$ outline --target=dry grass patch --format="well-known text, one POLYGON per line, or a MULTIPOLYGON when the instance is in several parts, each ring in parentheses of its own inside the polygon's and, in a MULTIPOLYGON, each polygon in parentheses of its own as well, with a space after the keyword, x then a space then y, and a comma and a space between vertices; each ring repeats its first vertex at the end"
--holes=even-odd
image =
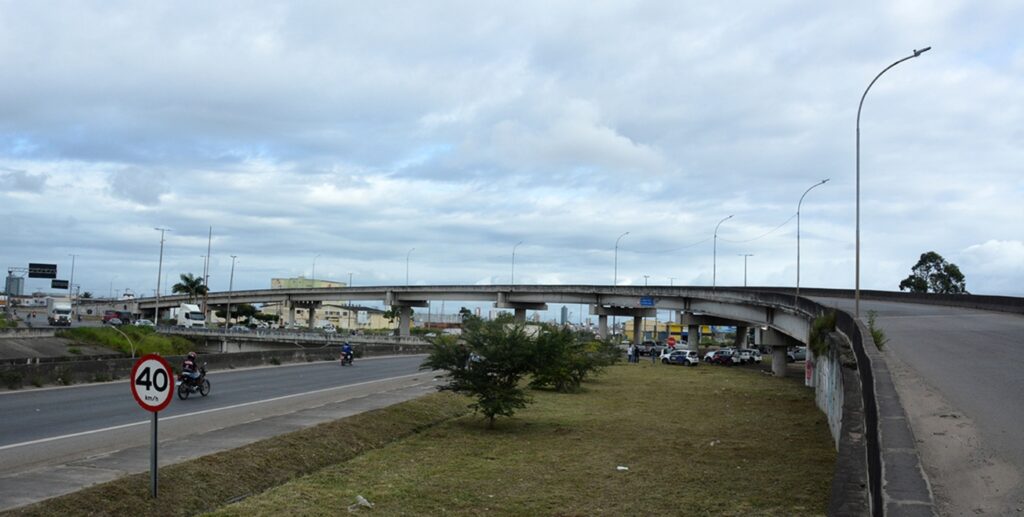
POLYGON ((368 512, 381 515, 598 515, 818 515, 826 511, 835 455, 824 415, 814 407, 813 392, 795 381, 767 377, 749 369, 710 367, 687 368, 645 364, 615 366, 578 394, 532 392, 537 402, 488 432, 481 417, 461 417, 219 510, 216 515, 338 515, 361 494, 377 506, 368 512))

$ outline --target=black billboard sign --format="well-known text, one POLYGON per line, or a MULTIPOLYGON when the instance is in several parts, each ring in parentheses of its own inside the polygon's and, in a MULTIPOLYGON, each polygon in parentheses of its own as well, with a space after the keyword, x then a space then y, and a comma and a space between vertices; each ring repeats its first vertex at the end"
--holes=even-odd
POLYGON ((65 290, 69 288, 69 280, 62 280, 52 279, 51 282, 51 289, 63 289, 65 290))
POLYGON ((53 264, 49 264, 29 263, 29 278, 38 278, 55 279, 57 274, 57 266, 53 264))

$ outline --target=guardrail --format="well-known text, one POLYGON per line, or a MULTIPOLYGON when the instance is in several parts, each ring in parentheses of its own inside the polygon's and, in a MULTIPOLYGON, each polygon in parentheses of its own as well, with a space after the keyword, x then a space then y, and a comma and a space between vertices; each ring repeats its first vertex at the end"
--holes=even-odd
POLYGON ((275 329, 259 329, 247 331, 201 328, 188 328, 168 326, 161 326, 156 329, 158 333, 173 335, 243 340, 278 341, 292 343, 298 342, 340 344, 344 342, 371 344, 426 344, 427 340, 414 336, 342 335, 344 334, 295 331, 275 329))

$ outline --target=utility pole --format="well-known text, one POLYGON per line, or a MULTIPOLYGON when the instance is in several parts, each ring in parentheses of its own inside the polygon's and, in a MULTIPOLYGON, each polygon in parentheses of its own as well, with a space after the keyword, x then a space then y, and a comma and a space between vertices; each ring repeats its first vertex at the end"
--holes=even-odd
POLYGON ((742 256, 744 259, 744 287, 747 287, 747 258, 755 255, 751 254, 740 254, 737 256, 742 256))
POLYGON ((233 276, 235 265, 235 261, 237 256, 231 254, 232 262, 229 283, 229 292, 228 297, 227 308, 225 318, 225 329, 229 328, 230 324, 231 314, 231 300, 233 289, 233 276))
POLYGON ((165 232, 171 231, 169 229, 156 227, 154 229, 161 232, 160 249, 157 282, 155 296, 155 302, 154 321, 156 326, 159 326, 160 289, 161 285, 162 267, 162 258, 165 239, 165 232))

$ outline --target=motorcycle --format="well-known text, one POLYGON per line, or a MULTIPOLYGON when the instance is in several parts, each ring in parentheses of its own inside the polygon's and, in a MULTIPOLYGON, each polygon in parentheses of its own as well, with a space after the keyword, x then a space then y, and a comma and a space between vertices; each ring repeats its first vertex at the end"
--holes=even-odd
POLYGON ((177 394, 180 400, 184 400, 188 398, 190 394, 198 392, 204 397, 210 393, 211 386, 209 381, 206 377, 206 362, 199 369, 199 376, 194 379, 184 372, 180 373, 178 377, 178 381, 177 394))
POLYGON ((341 356, 341 366, 351 366, 353 363, 353 352, 343 352, 341 356))

